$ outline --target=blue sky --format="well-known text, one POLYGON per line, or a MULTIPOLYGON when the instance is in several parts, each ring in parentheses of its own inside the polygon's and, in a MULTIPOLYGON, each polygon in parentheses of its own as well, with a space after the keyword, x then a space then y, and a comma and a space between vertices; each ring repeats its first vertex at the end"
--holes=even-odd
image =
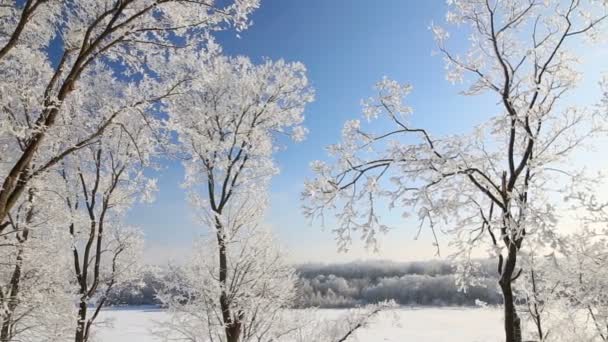
MULTIPOLYGON (((434 44, 431 33, 428 28, 431 22, 442 22, 446 11, 445 1, 414 1, 392 0, 374 1, 352 0, 312 0, 302 1, 266 0, 252 17, 254 25, 238 37, 232 32, 221 33, 219 39, 227 55, 245 55, 257 61, 264 57, 302 62, 307 66, 309 79, 316 91, 316 100, 306 108, 306 126, 311 130, 307 140, 299 144, 291 144, 275 158, 282 172, 272 182, 271 208, 267 220, 273 227, 281 240, 291 251, 293 261, 340 261, 368 258, 382 258, 404 260, 419 260, 433 257, 434 251, 429 238, 429 232, 423 232, 420 240, 414 241, 416 227, 412 222, 400 221, 398 212, 387 220, 396 228, 382 241, 380 254, 367 253, 358 243, 349 254, 337 253, 332 234, 318 225, 309 225, 300 213, 300 193, 304 179, 312 175, 307 168, 311 160, 325 158, 324 147, 337 141, 344 121, 360 117, 360 100, 372 95, 372 85, 384 75, 415 86, 408 103, 415 109, 414 123, 418 126, 427 127, 436 134, 463 132, 494 111, 494 104, 486 98, 459 96, 458 91, 462 89, 446 81, 441 57, 432 55, 434 44)), ((146 258, 152 262, 160 262, 167 258, 180 258, 190 247, 193 238, 201 234, 202 230, 193 219, 185 199, 185 192, 179 187, 184 172, 178 162, 170 162, 159 177, 159 190, 155 204, 137 206, 129 216, 130 223, 140 225, 146 233, 148 249, 146 258)), ((460 35, 451 39, 450 45, 463 47, 467 38, 460 35)), ((600 61, 607 54, 601 54, 593 59, 600 61)), ((591 89, 597 86, 591 82, 586 86, 591 89)))

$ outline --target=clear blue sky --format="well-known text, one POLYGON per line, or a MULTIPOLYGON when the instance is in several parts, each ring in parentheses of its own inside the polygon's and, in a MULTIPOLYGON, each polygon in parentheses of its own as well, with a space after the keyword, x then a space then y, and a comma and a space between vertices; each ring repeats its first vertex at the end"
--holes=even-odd
MULTIPOLYGON (((369 257, 408 260, 426 259, 432 257, 434 252, 426 231, 419 241, 414 241, 416 227, 410 222, 400 222, 398 212, 389 220, 396 228, 382 244, 381 253, 374 255, 366 252, 358 245, 347 255, 337 253, 332 234, 316 225, 310 226, 300 213, 299 199, 303 181, 310 174, 308 167, 310 161, 325 158, 324 147, 338 140, 341 128, 345 120, 360 117, 360 99, 372 96, 372 85, 385 75, 402 82, 410 82, 415 88, 408 101, 415 108, 415 125, 429 127, 435 134, 465 131, 495 109, 488 99, 458 96, 459 88, 446 81, 441 57, 432 55, 434 43, 428 27, 432 21, 442 22, 446 11, 444 0, 424 1, 386 0, 379 1, 349 0, 266 0, 253 16, 253 26, 240 34, 240 39, 232 32, 221 34, 219 38, 227 55, 245 54, 255 61, 264 57, 302 62, 307 66, 309 78, 316 91, 316 101, 306 108, 306 125, 311 130, 307 140, 299 144, 289 144, 287 150, 279 153, 276 158, 282 173, 273 180, 271 205, 268 221, 274 228, 282 242, 289 248, 295 261, 327 261, 360 259, 369 257)), ((167 168, 159 177, 160 190, 155 204, 137 207, 129 216, 130 223, 142 226, 146 234, 148 248, 147 260, 158 263, 169 256, 177 258, 191 246, 192 239, 203 231, 194 221, 189 211, 184 192, 179 186, 184 173, 178 162, 167 163, 167 168)), ((464 46, 466 36, 451 39, 452 46, 464 46)), ((593 81, 588 87, 596 87, 593 81)))

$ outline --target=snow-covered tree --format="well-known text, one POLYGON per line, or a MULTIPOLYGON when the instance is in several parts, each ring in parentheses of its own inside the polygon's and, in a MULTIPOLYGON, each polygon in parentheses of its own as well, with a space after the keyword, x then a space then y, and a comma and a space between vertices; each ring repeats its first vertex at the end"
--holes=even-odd
POLYGON ((70 215, 69 220, 63 225, 72 237, 71 249, 73 254, 73 279, 78 288, 79 307, 75 338, 76 342, 89 341, 91 328, 114 287, 135 280, 139 274, 142 248, 142 233, 136 228, 124 226, 124 213, 137 201, 151 201, 155 186, 155 181, 146 177, 144 173, 160 150, 158 140, 164 141, 156 130, 149 128, 154 125, 129 127, 129 122, 117 121, 115 125, 109 128, 99 142, 88 146, 63 160, 56 176, 63 181, 63 186, 56 191, 64 194, 65 209, 70 215))
POLYGON ((142 125, 153 112, 150 108, 164 96, 171 94, 189 75, 182 74, 177 78, 166 79, 160 76, 158 68, 167 69, 167 57, 181 48, 195 46, 202 49, 211 38, 211 31, 232 27, 241 30, 249 24, 247 17, 259 4, 259 0, 237 0, 231 2, 168 0, 101 0, 79 1, 34 0, 20 1, 3 0, 0 4, 0 98, 0 152, 1 156, 0 224, 5 225, 8 213, 27 190, 29 182, 55 166, 65 157, 96 141, 115 120, 126 112, 139 112, 142 125), (79 107, 75 111, 68 107, 79 107))
POLYGON ((19 45, 30 44, 35 48, 39 48, 47 45, 53 34, 55 22, 59 20, 58 15, 59 6, 55 3, 59 1, 39 0, 29 0, 22 2, 7 0, 2 0, 0 10, 2 21, 0 21, 0 60, 4 58, 12 49, 19 45), (40 29, 42 27, 49 28, 46 30, 40 29))
POLYGON ((520 283, 517 288, 518 307, 522 320, 529 322, 523 333, 527 340, 550 342, 580 341, 591 342, 605 341, 608 337, 607 300, 606 291, 608 287, 605 270, 608 262, 608 247, 605 233, 586 226, 575 233, 564 235, 560 247, 549 254, 538 253, 534 251, 524 251, 521 256, 521 266, 523 270, 520 283))
POLYGON ((413 87, 386 78, 377 84, 378 96, 363 102, 366 120, 386 119, 389 130, 377 133, 369 132, 359 120, 348 121, 343 130, 343 141, 329 148, 330 154, 338 160, 332 163, 314 162, 312 166, 318 177, 306 183, 303 197, 307 202, 305 213, 311 217, 322 216, 325 209, 337 211, 338 226, 335 230, 342 246, 348 246, 353 231, 359 231, 368 244, 376 243, 376 234, 389 228, 380 221, 378 203, 384 198, 392 207, 401 206, 406 214, 416 212, 421 226, 428 225, 433 232, 440 228, 454 236, 453 246, 460 261, 460 271, 466 279, 476 265, 470 258, 474 250, 485 250, 497 260, 500 286, 504 299, 504 329, 507 342, 521 342, 521 328, 515 305, 513 284, 521 273, 517 260, 524 242, 539 248, 554 248, 558 241, 555 229, 558 222, 559 199, 551 195, 555 189, 564 189, 578 174, 577 170, 570 170, 569 159, 584 142, 601 131, 594 111, 579 107, 568 107, 565 99, 576 87, 580 74, 576 71, 577 59, 571 48, 585 34, 596 37, 606 17, 605 4, 593 1, 477 0, 449 1, 448 23, 467 27, 470 31, 471 48, 461 56, 447 49, 448 31, 435 25, 431 27, 447 66, 447 79, 454 82, 472 82, 464 95, 490 94, 496 96, 500 112, 475 128, 471 134, 435 136, 425 128, 416 127, 411 120, 412 110, 403 100, 413 87))
MULTIPOLYGON (((240 319, 243 329, 241 341, 272 342, 339 342, 350 341, 359 329, 365 328, 380 312, 393 308, 395 302, 384 302, 347 310, 336 317, 326 317, 315 308, 303 309, 293 309, 296 293, 295 288, 296 276, 293 268, 285 263, 284 257, 277 249, 267 231, 258 231, 259 227, 254 230, 247 230, 248 238, 242 236, 229 245, 231 250, 238 254, 239 265, 231 265, 231 278, 237 279, 230 282, 230 297, 242 315, 240 319)), ((156 331, 156 335, 167 341, 182 339, 195 342, 202 341, 226 341, 220 306, 217 300, 220 290, 216 279, 217 267, 213 263, 207 248, 214 241, 207 241, 198 245, 192 258, 186 266, 176 268, 159 297, 171 316, 170 320, 161 323, 161 328, 156 331)))
POLYGON ((530 322, 523 326, 528 328, 523 331, 523 336, 531 336, 529 339, 541 341, 549 341, 548 337, 554 334, 551 324, 553 314, 558 314, 556 311, 561 303, 557 291, 559 291, 559 280, 554 276, 556 272, 556 263, 553 253, 548 256, 540 255, 534 250, 528 251, 523 249, 520 253, 520 266, 522 270, 519 286, 515 290, 515 295, 520 304, 518 308, 523 322, 530 322))
POLYGON ((226 301, 232 317, 233 327, 238 326, 238 335, 230 335, 233 341, 270 341, 275 332, 278 316, 294 302, 297 277, 294 268, 287 263, 285 256, 276 246, 276 242, 268 231, 262 227, 254 226, 244 226, 230 232, 230 238, 224 242, 227 262, 227 278, 225 283, 218 281, 219 267, 218 261, 219 254, 215 237, 205 239, 194 246, 194 252, 186 265, 179 269, 180 273, 170 278, 165 287, 158 296, 170 315, 170 320, 162 323, 162 327, 157 333, 166 340, 185 339, 192 341, 227 341, 225 318, 223 313, 225 308, 221 301, 226 301))
MULTIPOLYGON (((145 178, 141 169, 124 171, 123 167, 149 158, 146 146, 162 140, 157 135, 146 135, 142 141, 142 131, 158 131, 160 101, 179 92, 179 88, 190 75, 183 74, 165 78, 160 72, 169 68, 168 59, 175 52, 188 48, 199 53, 181 57, 195 59, 204 51, 213 31, 233 27, 240 31, 248 26, 247 16, 258 6, 258 0, 237 0, 230 2, 166 0, 101 0, 70 2, 51 0, 34 0, 20 1, 2 0, 0 4, 0 162, 0 234, 16 242, 0 246, 7 259, 2 265, 11 265, 13 275, 26 273, 17 267, 26 257, 18 258, 21 250, 33 251, 28 245, 50 243, 35 249, 40 252, 58 250, 60 244, 51 243, 65 234, 73 239, 74 254, 70 264, 79 278, 81 313, 87 309, 82 304, 94 301, 100 309, 108 290, 127 275, 128 263, 138 259, 129 253, 138 249, 141 240, 137 231, 123 226, 120 217, 129 197, 145 178), (20 211, 23 218, 24 194, 56 193, 53 201, 68 205, 59 209, 55 207, 55 213, 64 213, 69 206, 72 216, 36 225, 36 230, 47 229, 56 236, 39 231, 16 229, 14 219, 20 211), (131 151, 118 151, 111 141, 119 141, 131 151), (52 224, 65 227, 64 231, 49 228, 52 224), (112 191, 112 200, 105 197, 112 191)), ((27 300, 14 301, 17 286, 6 287, 9 305, 5 322, 11 322, 27 300)), ((77 334, 85 340, 96 313, 80 320, 77 334)), ((26 259, 39 265, 26 264, 39 273, 47 257, 37 254, 26 259)), ((19 293, 41 291, 45 288, 29 285, 19 287, 19 293)), ((41 212, 47 209, 35 207, 31 212, 41 212)), ((59 261, 54 266, 64 269, 59 261)), ((56 286, 64 290, 70 286, 56 286)))
POLYGON ((73 305, 72 286, 69 273, 70 262, 69 251, 66 247, 69 242, 69 235, 59 228, 66 218, 55 194, 50 191, 44 180, 38 180, 9 216, 9 223, 0 237, 0 252, 4 261, 0 266, 0 341, 53 341, 67 339, 72 330, 65 322, 71 320, 74 314, 73 305))
POLYGON ((557 262, 551 282, 555 284, 558 299, 566 301, 568 310, 575 318, 568 327, 571 332, 578 330, 586 334, 586 341, 608 341, 608 239, 605 231, 597 231, 590 228, 586 228, 581 231, 569 236, 569 242, 557 262))
MULTIPOLYGON (((240 252, 245 256, 257 253, 257 246, 236 244, 240 251, 231 251, 242 231, 258 225, 265 207, 265 197, 270 177, 277 172, 272 157, 276 149, 276 135, 285 134, 297 140, 302 139, 306 131, 300 125, 304 118, 302 114, 306 104, 313 99, 303 64, 267 61, 257 66, 244 57, 229 58, 217 56, 199 63, 182 63, 183 72, 192 75, 192 80, 188 82, 186 95, 166 99, 171 128, 175 130, 187 159, 184 163, 186 174, 185 186, 188 190, 193 206, 200 214, 201 223, 210 230, 215 238, 213 286, 217 298, 213 298, 213 303, 220 305, 216 312, 220 317, 210 317, 210 312, 201 307, 199 314, 206 314, 214 323, 219 318, 223 332, 222 341, 235 342, 260 334, 264 328, 253 329, 251 321, 257 306, 248 307, 238 295, 247 285, 246 279, 260 277, 262 282, 269 282, 275 277, 284 279, 286 288, 290 287, 288 274, 279 271, 276 275, 261 273, 282 262, 279 257, 266 256, 258 260, 241 260, 240 252), (251 263, 251 272, 246 272, 248 278, 238 279, 241 263, 251 263), (235 291, 230 285, 235 283, 239 286, 235 291)), ((251 300, 264 300, 259 294, 251 300)))

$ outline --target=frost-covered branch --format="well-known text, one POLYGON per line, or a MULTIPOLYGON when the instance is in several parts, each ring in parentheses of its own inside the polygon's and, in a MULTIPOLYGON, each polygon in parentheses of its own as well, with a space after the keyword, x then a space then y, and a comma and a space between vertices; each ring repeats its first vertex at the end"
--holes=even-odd
POLYGON ((521 341, 520 325, 515 308, 512 285, 523 272, 516 260, 526 240, 537 248, 555 248, 559 243, 556 231, 557 215, 563 203, 548 194, 558 189, 566 191, 579 173, 568 165, 569 158, 605 129, 604 119, 591 109, 567 107, 565 100, 576 88, 580 75, 576 70, 578 60, 569 47, 584 34, 595 38, 606 20, 605 4, 575 0, 563 2, 526 0, 518 1, 465 0, 449 2, 448 24, 462 24, 471 30, 471 47, 463 53, 454 52, 448 46, 449 32, 438 25, 431 25, 440 53, 445 57, 448 81, 471 83, 465 95, 488 93, 496 97, 499 103, 498 112, 468 134, 435 136, 426 129, 415 127, 413 110, 404 102, 412 87, 386 78, 376 84, 377 96, 363 102, 363 113, 368 122, 381 121, 380 127, 390 127, 374 134, 359 120, 347 121, 342 132, 342 141, 328 148, 332 162, 316 161, 311 166, 317 177, 306 182, 302 197, 305 202, 304 212, 310 219, 323 218, 327 210, 336 212, 337 226, 335 230, 340 248, 348 248, 354 232, 360 234, 367 245, 377 246, 376 234, 388 231, 388 227, 382 223, 380 203, 388 203, 388 209, 399 208, 405 218, 414 212, 422 226, 448 233, 454 237, 452 245, 457 251, 455 257, 463 262, 462 269, 465 277, 474 266, 470 259, 472 251, 479 248, 487 250, 497 259, 500 286, 505 298, 505 333, 507 342, 521 341))

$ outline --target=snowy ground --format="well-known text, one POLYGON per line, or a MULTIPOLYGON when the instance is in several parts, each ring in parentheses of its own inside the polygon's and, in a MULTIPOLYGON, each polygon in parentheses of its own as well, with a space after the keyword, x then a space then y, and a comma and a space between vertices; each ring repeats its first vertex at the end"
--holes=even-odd
MULTIPOLYGON (((409 341, 442 342, 446 341, 457 342, 485 342, 500 341, 501 314, 497 309, 467 308, 400 308, 394 310, 394 314, 390 312, 383 313, 376 318, 369 327, 359 331, 354 341, 367 342, 395 342, 409 341)), ((157 309, 135 308, 103 311, 100 318, 111 323, 112 327, 108 326, 98 328, 98 341, 105 342, 137 342, 158 341, 149 331, 154 328, 156 322, 164 320, 167 316, 164 312, 157 309)), ((320 314, 335 315, 337 310, 320 310, 320 314)))

